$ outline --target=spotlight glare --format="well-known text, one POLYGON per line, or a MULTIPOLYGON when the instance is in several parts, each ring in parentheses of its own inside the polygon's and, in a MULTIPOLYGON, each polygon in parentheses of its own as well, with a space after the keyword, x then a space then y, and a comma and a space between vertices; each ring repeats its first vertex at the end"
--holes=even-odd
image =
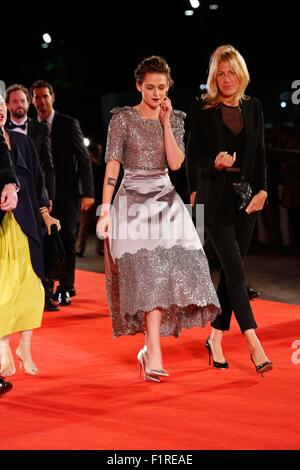
POLYGON ((83 140, 85 146, 88 147, 90 144, 90 139, 85 137, 83 140))
POLYGON ((195 9, 199 7, 200 5, 200 1, 198 0, 190 0, 190 3, 191 7, 195 9))
POLYGON ((281 108, 286 108, 287 104, 285 101, 282 101, 280 104, 281 108))
POLYGON ((184 16, 192 16, 194 14, 193 10, 185 10, 184 14, 186 15, 184 16))
POLYGON ((42 36, 45 43, 50 44, 52 40, 51 36, 47 33, 44 33, 43 36, 42 36))

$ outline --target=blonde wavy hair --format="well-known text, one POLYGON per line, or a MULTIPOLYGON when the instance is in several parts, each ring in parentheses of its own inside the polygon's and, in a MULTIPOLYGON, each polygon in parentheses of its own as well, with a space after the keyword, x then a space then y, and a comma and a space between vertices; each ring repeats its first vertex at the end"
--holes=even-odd
POLYGON ((217 71, 220 62, 228 62, 231 68, 235 73, 239 81, 239 86, 237 92, 234 97, 234 100, 239 102, 243 99, 250 99, 244 93, 250 81, 250 78, 247 66, 245 61, 241 54, 231 45, 223 45, 214 50, 210 58, 209 65, 209 71, 207 85, 208 83, 208 89, 207 93, 203 94, 202 98, 205 104, 204 108, 209 108, 216 107, 221 102, 220 97, 220 93, 217 84, 217 71))

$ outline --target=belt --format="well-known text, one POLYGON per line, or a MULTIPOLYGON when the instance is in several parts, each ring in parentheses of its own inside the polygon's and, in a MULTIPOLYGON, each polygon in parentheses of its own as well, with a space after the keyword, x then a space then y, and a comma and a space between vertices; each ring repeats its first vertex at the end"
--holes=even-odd
POLYGON ((229 167, 225 168, 225 171, 230 172, 240 172, 241 170, 240 168, 234 167, 229 167))

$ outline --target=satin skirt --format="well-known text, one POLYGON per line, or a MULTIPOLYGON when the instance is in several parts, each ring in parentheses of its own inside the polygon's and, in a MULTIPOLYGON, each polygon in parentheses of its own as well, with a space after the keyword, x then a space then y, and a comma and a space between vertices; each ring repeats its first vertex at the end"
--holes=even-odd
POLYGON ((203 327, 210 321, 214 320, 220 311, 219 302, 211 279, 207 260, 199 238, 187 209, 171 183, 167 170, 125 170, 125 175, 115 199, 111 213, 111 226, 110 235, 105 244, 105 265, 107 294, 112 320, 113 336, 132 335, 145 332, 145 315, 156 308, 162 312, 161 336, 171 335, 178 336, 182 328, 203 327))
POLYGON ((8 212, 0 225, 0 284, 1 288, 0 293, 0 338, 18 331, 30 330, 41 326, 44 304, 44 289, 41 281, 33 270, 30 257, 29 246, 27 237, 21 229, 14 217, 13 212, 8 212))

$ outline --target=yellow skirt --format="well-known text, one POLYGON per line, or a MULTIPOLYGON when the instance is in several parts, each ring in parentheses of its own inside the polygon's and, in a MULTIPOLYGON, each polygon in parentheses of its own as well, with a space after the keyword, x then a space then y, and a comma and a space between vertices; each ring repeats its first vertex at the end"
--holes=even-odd
POLYGON ((41 281, 34 271, 31 263, 29 247, 27 236, 23 232, 14 217, 13 212, 8 212, 0 225, 0 338, 18 331, 30 330, 41 326, 44 304, 44 289, 41 281))

